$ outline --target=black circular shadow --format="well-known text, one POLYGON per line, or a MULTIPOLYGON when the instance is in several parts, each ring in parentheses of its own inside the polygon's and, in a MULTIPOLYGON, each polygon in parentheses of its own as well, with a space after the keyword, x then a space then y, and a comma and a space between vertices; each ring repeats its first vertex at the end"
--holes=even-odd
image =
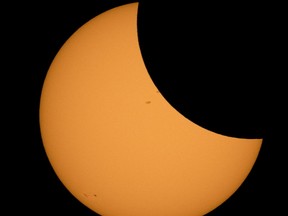
POLYGON ((137 25, 139 44, 143 59, 151 78, 167 101, 177 110, 188 119, 201 126, 217 133, 234 137, 249 138, 262 138, 267 126, 269 99, 269 79, 273 70, 272 56, 270 51, 268 17, 261 9, 248 5, 220 5, 216 3, 192 3, 186 4, 174 2, 166 2, 158 5, 152 0, 139 1, 137 25))

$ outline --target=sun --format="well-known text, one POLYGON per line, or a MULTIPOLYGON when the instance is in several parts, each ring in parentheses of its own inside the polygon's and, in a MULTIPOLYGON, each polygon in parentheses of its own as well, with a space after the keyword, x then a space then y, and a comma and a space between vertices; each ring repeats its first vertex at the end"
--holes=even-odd
POLYGON ((224 136, 200 127, 183 116, 168 103, 155 86, 145 67, 138 44, 137 31, 137 2, 116 7, 97 16, 85 24, 72 35, 58 52, 49 69, 42 90, 40 108, 40 126, 44 147, 50 162, 60 180, 65 186, 81 203, 101 215, 120 216, 134 215, 167 216, 197 216, 206 214, 225 202, 239 187, 252 169, 262 144, 262 139, 246 139, 224 136))

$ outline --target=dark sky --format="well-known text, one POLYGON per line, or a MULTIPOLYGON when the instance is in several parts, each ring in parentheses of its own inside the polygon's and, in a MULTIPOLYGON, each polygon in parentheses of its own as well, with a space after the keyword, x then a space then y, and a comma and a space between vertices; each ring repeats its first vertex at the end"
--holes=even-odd
MULTIPOLYGON (((5 69, 2 73, 9 76, 2 79, 6 102, 2 103, 5 110, 3 118, 9 120, 4 122, 4 133, 8 137, 2 141, 2 145, 6 147, 2 153, 4 160, 4 171, 8 173, 2 177, 4 181, 4 206, 8 207, 9 215, 27 214, 32 215, 76 215, 82 216, 97 215, 79 202, 66 190, 53 171, 45 154, 40 134, 38 113, 41 90, 48 68, 63 43, 82 25, 98 14, 116 6, 135 1, 121 0, 116 1, 104 0, 96 0, 94 1, 81 1, 60 5, 59 1, 44 1, 32 3, 23 2, 4 6, 8 13, 3 18, 3 38, 4 56, 9 59, 4 61, 5 69)), ((255 107, 251 113, 247 111, 246 116, 235 118, 241 126, 237 127, 237 122, 232 125, 232 131, 227 130, 228 117, 223 117, 223 122, 219 122, 216 114, 210 110, 206 110, 200 114, 210 116, 208 121, 194 114, 189 115, 182 104, 179 108, 186 114, 209 128, 241 136, 265 136, 262 149, 254 167, 247 179, 236 193, 222 205, 206 216, 262 215, 270 210, 275 215, 285 215, 284 203, 286 187, 284 183, 284 175, 287 169, 287 157, 283 157, 286 141, 280 127, 286 128, 282 103, 286 98, 284 92, 285 80, 282 76, 286 70, 281 70, 283 58, 276 49, 281 49, 281 41, 280 20, 274 17, 281 16, 281 10, 277 7, 272 9, 266 5, 261 14, 269 14, 269 19, 265 18, 265 23, 260 25, 270 34, 259 46, 268 43, 269 52, 262 50, 263 58, 271 60, 266 71, 264 66, 248 71, 247 75, 259 70, 253 81, 259 81, 262 94, 254 100, 249 93, 252 88, 244 93, 255 107), (240 122, 243 118, 254 127, 247 128, 240 122), (247 116, 256 116, 254 120, 248 121, 247 116), (269 59, 265 54, 270 53, 269 59), (260 101, 257 106, 256 100, 260 101), (268 21, 272 23, 266 25, 268 21)), ((164 36, 174 44, 171 38, 179 28, 180 16, 179 8, 183 8, 183 13, 187 13, 187 17, 181 21, 189 27, 189 19, 195 11, 187 9, 188 5, 175 4, 175 8, 169 5, 159 15, 162 23, 170 19, 172 15, 176 17, 172 29, 160 31, 154 37, 164 36)), ((168 55, 148 46, 145 50, 146 59, 150 59, 147 52, 154 51, 161 55, 159 62, 175 58, 174 65, 180 64, 178 56, 168 55)), ((163 83, 163 90, 176 106, 181 102, 175 100, 169 90, 165 90, 166 86, 163 83)), ((151 35, 147 33, 143 38, 143 48, 151 35)), ((149 4, 146 4, 143 17, 148 16, 149 4)), ((174 53, 180 49, 177 45, 171 45, 174 53)), ((237 80, 238 75, 242 74, 239 69, 236 77, 230 76, 237 80)), ((177 73, 170 77, 177 78, 181 81, 177 73)), ((201 78, 208 76, 207 71, 211 66, 204 73, 201 78)), ((185 68, 188 64, 184 62, 181 69, 185 68)), ((158 66, 151 63, 152 70, 158 66)), ((189 98, 189 87, 185 95, 189 98)), ((207 92, 213 92, 206 85, 207 92)), ((263 63, 258 57, 257 64, 263 63)), ((179 37, 187 41, 192 39, 179 37)), ((177 93, 181 92, 183 89, 179 88, 177 93)), ((201 73, 195 69, 194 73, 201 73)), ((255 91, 250 93, 256 95, 255 91)), ((178 87, 182 86, 178 82, 178 87)), ((177 85, 173 86, 177 89, 177 85)))

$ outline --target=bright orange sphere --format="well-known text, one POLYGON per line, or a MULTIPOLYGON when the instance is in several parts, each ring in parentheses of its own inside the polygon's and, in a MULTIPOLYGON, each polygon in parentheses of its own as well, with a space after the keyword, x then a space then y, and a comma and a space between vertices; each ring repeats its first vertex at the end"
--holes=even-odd
POLYGON ((79 201, 94 211, 104 216, 197 216, 206 214, 220 205, 232 195, 243 182, 251 170, 261 147, 262 139, 242 139, 220 135, 200 127, 184 117, 171 106, 159 92, 149 76, 142 59, 137 36, 137 11, 138 3, 131 3, 110 10, 99 15, 84 25, 73 34, 60 50, 50 67, 42 90, 40 109, 40 123, 43 142, 49 160, 60 180, 79 201))

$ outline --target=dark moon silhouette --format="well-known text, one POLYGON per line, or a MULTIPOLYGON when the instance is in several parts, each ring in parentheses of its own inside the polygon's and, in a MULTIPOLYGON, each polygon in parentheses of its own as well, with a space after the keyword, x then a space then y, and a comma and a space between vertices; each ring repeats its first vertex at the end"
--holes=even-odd
POLYGON ((158 5, 153 1, 146 0, 139 3, 138 18, 138 35, 139 43, 145 65, 153 81, 168 102, 183 115, 195 123, 212 131, 229 136, 245 138, 262 138, 267 128, 266 122, 270 115, 267 106, 270 102, 268 88, 273 66, 272 44, 270 32, 272 27, 269 23, 270 17, 261 6, 245 5, 221 5, 217 3, 192 3, 187 5, 176 2, 166 2, 158 5))

